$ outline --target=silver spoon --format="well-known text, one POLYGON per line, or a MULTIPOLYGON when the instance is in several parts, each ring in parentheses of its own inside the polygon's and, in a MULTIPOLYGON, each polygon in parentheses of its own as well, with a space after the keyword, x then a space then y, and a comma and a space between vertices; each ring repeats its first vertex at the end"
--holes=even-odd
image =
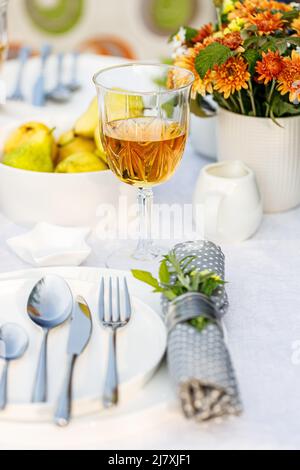
POLYGON ((9 365, 11 361, 16 360, 22 357, 25 353, 28 347, 29 343, 28 337, 26 332, 21 327, 16 324, 9 323, 0 327, 0 358, 5 360, 5 364, 0 382, 0 410, 4 410, 6 406, 7 402, 7 387, 8 371, 9 365))
POLYGON ((31 320, 43 330, 43 338, 32 398, 32 403, 43 403, 47 401, 47 343, 50 330, 57 327, 65 322, 71 316, 73 305, 73 297, 70 289, 65 280, 58 276, 50 275, 41 279, 35 286, 32 291, 28 300, 27 309, 28 314, 31 320))
POLYGON ((63 80, 63 70, 64 54, 60 52, 57 56, 57 68, 58 66, 57 75, 57 84, 53 90, 46 95, 48 99, 57 103, 65 103, 71 100, 71 93, 67 86, 64 85, 63 80))
POLYGON ((74 51, 72 55, 73 59, 72 70, 72 77, 70 82, 67 86, 68 89, 73 93, 78 91, 81 89, 81 85, 78 79, 78 62, 80 55, 80 53, 78 51, 74 51))

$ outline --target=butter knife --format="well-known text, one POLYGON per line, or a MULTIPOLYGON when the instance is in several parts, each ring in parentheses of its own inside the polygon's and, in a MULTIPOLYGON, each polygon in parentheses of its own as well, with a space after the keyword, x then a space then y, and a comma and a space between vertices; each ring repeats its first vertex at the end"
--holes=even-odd
POLYGON ((68 365, 66 377, 62 389, 54 419, 55 422, 58 426, 63 427, 68 425, 71 419, 72 403, 72 382, 74 367, 77 359, 83 352, 87 346, 90 340, 92 332, 92 319, 90 310, 85 300, 81 297, 77 297, 74 307, 74 310, 71 323, 67 350, 68 358, 68 365))

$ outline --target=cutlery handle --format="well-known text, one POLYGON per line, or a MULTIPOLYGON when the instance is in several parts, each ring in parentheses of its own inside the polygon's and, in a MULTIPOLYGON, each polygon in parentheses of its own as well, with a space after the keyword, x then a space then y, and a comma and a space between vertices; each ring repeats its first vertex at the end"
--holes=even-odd
POLYGON ((27 47, 23 47, 20 52, 19 59, 20 69, 22 68, 27 61, 29 57, 31 52, 31 48, 27 47))
POLYGON ((45 403, 47 400, 47 350, 48 336, 49 332, 45 330, 39 358, 38 368, 37 369, 34 388, 32 402, 35 403, 45 403))
POLYGON ((73 81, 76 81, 77 77, 78 61, 80 54, 78 51, 75 51, 73 54, 73 60, 72 73, 73 81))
POLYGON ((58 86, 62 85, 63 79, 63 67, 64 57, 65 57, 64 53, 59 53, 57 57, 57 84, 58 86))
POLYGON ((29 58, 31 51, 31 49, 27 47, 25 47, 21 49, 19 57, 19 68, 17 76, 16 85, 17 90, 19 90, 21 88, 21 84, 23 75, 24 67, 29 58))
POLYGON ((116 343, 116 339, 117 335, 115 330, 111 330, 109 338, 109 354, 108 367, 105 385, 104 391, 103 402, 105 408, 109 408, 117 405, 119 400, 118 391, 118 373, 117 366, 116 343))
POLYGON ((7 402, 7 385, 8 371, 9 363, 10 362, 6 361, 4 367, 2 375, 0 382, 0 410, 4 410, 6 406, 7 402))
POLYGON ((42 46, 41 53, 41 59, 42 67, 41 67, 44 72, 44 70, 45 66, 48 59, 51 54, 52 49, 50 45, 49 44, 45 44, 42 46))
POLYGON ((63 427, 67 426, 69 424, 71 416, 72 396, 72 380, 75 362, 78 356, 70 356, 66 376, 61 393, 58 404, 54 419, 56 425, 63 427))

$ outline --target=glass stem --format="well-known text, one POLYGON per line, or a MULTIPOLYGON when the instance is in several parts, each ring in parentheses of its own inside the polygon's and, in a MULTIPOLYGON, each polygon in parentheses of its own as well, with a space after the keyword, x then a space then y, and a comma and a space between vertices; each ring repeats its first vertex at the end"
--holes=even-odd
POLYGON ((134 257, 140 260, 145 260, 150 259, 154 257, 151 248, 153 247, 152 232, 152 222, 153 200, 153 190, 150 188, 139 188, 138 193, 139 215, 140 219, 139 242, 134 257))

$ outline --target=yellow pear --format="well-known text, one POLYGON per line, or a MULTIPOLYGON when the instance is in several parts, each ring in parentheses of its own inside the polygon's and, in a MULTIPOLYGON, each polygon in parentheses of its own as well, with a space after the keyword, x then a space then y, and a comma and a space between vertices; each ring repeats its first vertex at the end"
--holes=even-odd
POLYGON ((53 161, 55 161, 57 153, 57 149, 55 141, 53 134, 53 130, 48 127, 42 123, 38 122, 28 122, 15 130, 11 133, 5 143, 4 148, 4 153, 6 154, 10 153, 18 148, 27 144, 39 144, 48 149, 50 154, 53 161))
POLYGON ((16 148, 4 155, 2 163, 5 165, 20 169, 31 171, 42 172, 54 172, 53 163, 50 152, 49 153, 49 148, 42 143, 35 143, 33 144, 26 144, 16 148))
POLYGON ((74 131, 76 136, 80 136, 88 138, 94 138, 94 134, 96 126, 97 126, 99 121, 98 102, 97 98, 94 98, 86 112, 78 119, 75 125, 74 131))
POLYGON ((58 150, 57 163, 60 163, 71 155, 81 152, 87 152, 92 153, 96 152, 96 145, 94 140, 85 138, 83 137, 75 136, 73 129, 61 135, 58 141, 58 150))
POLYGON ((100 126, 98 125, 95 130, 94 141, 95 139, 96 149, 96 155, 100 157, 103 161, 107 163, 107 156, 102 144, 100 133, 100 126))
POLYGON ((144 105, 143 100, 141 96, 129 95, 122 93, 122 89, 114 88, 115 91, 111 91, 106 94, 105 98, 105 102, 106 112, 108 117, 108 121, 112 121, 131 118, 135 118, 139 117, 143 115, 144 105))
POLYGON ((109 169, 106 164, 98 158, 95 154, 87 152, 81 152, 70 156, 59 164, 56 168, 55 173, 79 173, 90 172, 105 171, 109 169))
POLYGON ((62 133, 57 142, 57 145, 60 147, 67 145, 73 141, 75 137, 73 129, 69 130, 69 131, 62 133))

